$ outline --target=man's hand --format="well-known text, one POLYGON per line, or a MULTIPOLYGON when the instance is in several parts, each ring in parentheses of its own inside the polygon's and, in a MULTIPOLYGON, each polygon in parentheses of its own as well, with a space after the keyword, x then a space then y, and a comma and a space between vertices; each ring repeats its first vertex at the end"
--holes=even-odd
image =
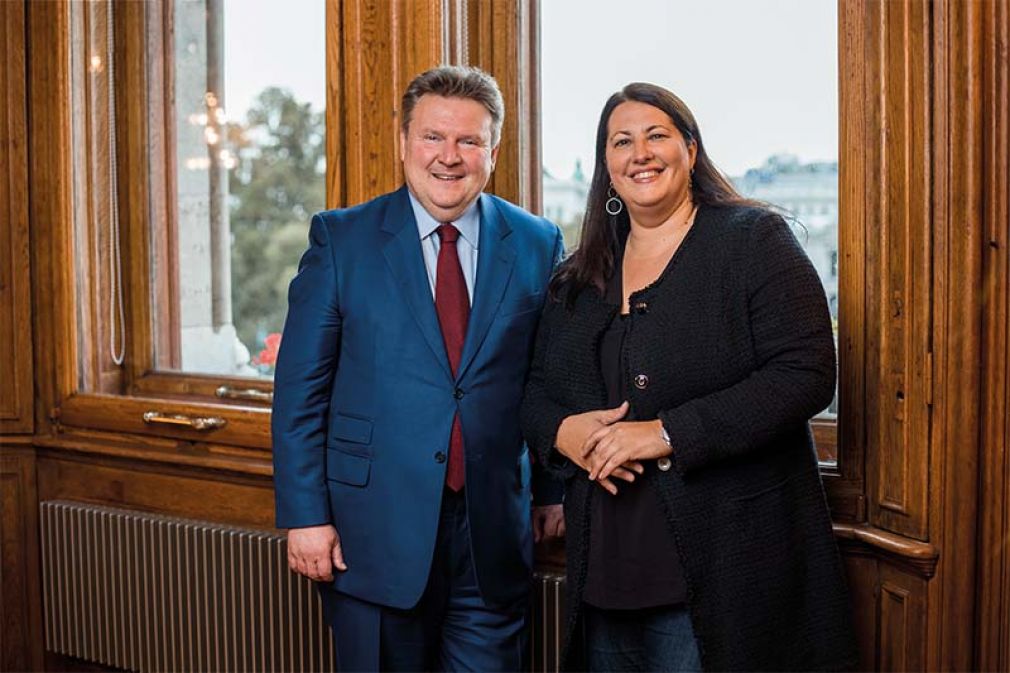
POLYGON ((313 580, 329 582, 333 580, 333 568, 335 567, 340 571, 347 571, 343 558, 339 535, 334 526, 327 524, 318 526, 290 529, 287 536, 288 545, 287 549, 289 566, 292 570, 313 580))
MULTIPOLYGON (((564 419, 559 427, 555 443, 557 450, 577 465, 588 472, 592 469, 584 450, 589 438, 611 426, 625 416, 629 408, 628 402, 624 402, 618 407, 613 409, 597 410, 569 416, 564 419)), ((635 474, 643 474, 644 468, 639 462, 631 461, 617 467, 596 480, 599 485, 612 494, 617 494, 617 488, 610 478, 611 476, 630 482, 635 481, 635 474)))
POLYGON ((589 479, 594 480, 605 479, 623 468, 629 461, 641 465, 641 461, 664 457, 672 454, 671 448, 662 438, 662 423, 659 419, 651 421, 629 422, 619 422, 600 428, 587 438, 581 452, 583 461, 589 464, 589 479))
POLYGON ((543 539, 551 537, 562 537, 565 533, 565 526, 563 509, 563 505, 557 504, 558 505, 535 506, 532 509, 532 519, 534 538, 534 542, 539 542, 543 539))

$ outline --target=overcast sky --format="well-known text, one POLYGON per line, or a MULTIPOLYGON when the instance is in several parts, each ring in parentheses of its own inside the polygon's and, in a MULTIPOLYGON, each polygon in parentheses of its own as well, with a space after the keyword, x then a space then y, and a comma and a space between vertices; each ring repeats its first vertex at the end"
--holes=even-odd
MULTIPOLYGON (((788 152, 807 160, 837 160, 837 0, 541 0, 543 164, 559 178, 572 174, 576 158, 581 158, 588 177, 592 164, 593 140, 600 110, 609 95, 630 81, 648 81, 670 88, 688 104, 698 120, 708 152, 719 167, 733 176, 762 163, 770 154, 788 152)), ((241 118, 257 92, 271 84, 285 86, 318 108, 323 105, 325 68, 324 4, 322 0, 225 0, 226 105, 230 118, 241 118)))

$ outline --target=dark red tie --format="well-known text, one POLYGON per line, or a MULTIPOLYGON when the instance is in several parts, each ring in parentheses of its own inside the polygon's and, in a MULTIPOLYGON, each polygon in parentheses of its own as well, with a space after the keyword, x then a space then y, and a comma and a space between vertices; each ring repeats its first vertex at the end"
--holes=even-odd
MULTIPOLYGON (((466 333, 470 308, 465 280, 459 260, 456 244, 460 232, 451 224, 441 224, 437 230, 440 240, 440 248, 437 260, 435 302, 436 309, 453 377, 457 374, 466 333)), ((461 490, 465 483, 465 465, 463 439, 458 411, 453 420, 450 438, 446 485, 455 492, 461 490)))

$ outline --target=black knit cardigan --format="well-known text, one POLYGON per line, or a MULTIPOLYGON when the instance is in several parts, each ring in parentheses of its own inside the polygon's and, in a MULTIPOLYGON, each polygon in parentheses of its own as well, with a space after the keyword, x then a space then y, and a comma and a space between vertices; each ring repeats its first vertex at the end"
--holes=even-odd
MULTIPOLYGON (((835 380, 835 352, 824 292, 815 271, 787 224, 777 214, 746 207, 702 207, 688 236, 659 280, 631 296, 631 324, 626 337, 627 376, 645 386, 628 385, 630 401, 637 420, 661 419, 672 441, 674 470, 647 472, 649 487, 656 488, 686 572, 689 607, 704 670, 835 670, 855 667, 856 657, 849 605, 807 420, 831 402, 835 380)), ((567 586, 565 668, 580 669, 582 648, 577 637, 588 550, 591 498, 610 497, 552 447, 561 421, 568 415, 604 407, 606 396, 598 361, 598 340, 619 307, 605 303, 594 287, 579 292, 570 308, 562 296, 548 301, 540 325, 522 411, 523 434, 542 462, 565 479, 567 586)))

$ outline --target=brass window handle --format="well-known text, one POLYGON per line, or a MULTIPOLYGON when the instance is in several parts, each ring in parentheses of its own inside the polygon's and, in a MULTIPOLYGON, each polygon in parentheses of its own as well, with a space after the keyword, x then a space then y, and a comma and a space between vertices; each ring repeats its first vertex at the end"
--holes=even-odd
POLYGON ((269 403, 273 402, 273 392, 250 388, 244 389, 238 389, 228 385, 221 385, 215 391, 215 395, 220 398, 246 400, 269 403))
POLYGON ((143 414, 143 421, 148 424, 160 424, 184 426, 199 431, 205 431, 222 428, 226 425, 227 421, 219 417, 195 417, 179 414, 164 414, 158 411, 148 411, 143 414))

